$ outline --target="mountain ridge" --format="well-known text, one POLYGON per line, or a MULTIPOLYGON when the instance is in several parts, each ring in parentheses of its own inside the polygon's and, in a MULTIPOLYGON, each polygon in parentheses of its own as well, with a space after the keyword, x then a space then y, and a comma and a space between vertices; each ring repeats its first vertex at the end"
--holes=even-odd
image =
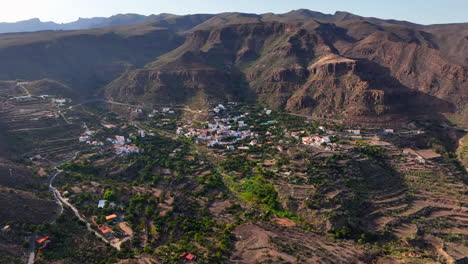
POLYGON ((0 22, 0 33, 31 32, 49 30, 76 30, 98 28, 110 26, 119 26, 139 23, 147 19, 155 18, 155 15, 146 16, 137 14, 118 14, 110 17, 79 18, 78 20, 67 23, 58 23, 50 21, 42 21, 38 18, 34 18, 16 22, 0 22))
MULTIPOLYGON (((166 13, 146 15, 142 15, 134 13, 125 13, 113 15, 109 17, 103 17, 79 18, 75 21, 64 23, 59 23, 51 21, 42 21, 38 18, 33 18, 15 22, 0 22, 0 34, 6 33, 27 32, 31 32, 49 30, 78 30, 98 28, 113 26, 121 26, 135 24, 146 21, 164 19, 168 17, 183 17, 191 15, 177 15, 166 13)), ((411 22, 392 19, 382 19, 371 17, 364 17, 344 11, 337 11, 333 14, 327 14, 306 9, 300 9, 281 14, 270 13, 258 14, 250 14, 262 19, 267 19, 272 16, 279 17, 277 16, 289 17, 293 16, 305 18, 306 17, 320 20, 329 21, 358 19, 362 19, 379 23, 385 23, 412 26, 419 26, 421 27, 433 25, 423 25, 411 22)), ((213 16, 218 15, 229 14, 230 13, 222 13, 220 14, 209 14, 213 16)), ((248 13, 230 12, 232 14, 246 14, 248 13)), ((464 24, 462 23, 451 23, 454 24, 464 24)), ((432 24, 435 25, 444 25, 442 24, 432 24)))

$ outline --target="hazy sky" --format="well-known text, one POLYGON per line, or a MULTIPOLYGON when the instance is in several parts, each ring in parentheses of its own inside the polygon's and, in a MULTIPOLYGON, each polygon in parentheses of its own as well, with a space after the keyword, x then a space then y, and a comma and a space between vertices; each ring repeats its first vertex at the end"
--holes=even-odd
POLYGON ((82 17, 109 16, 120 13, 158 14, 163 13, 183 14, 204 13, 215 13, 236 11, 254 13, 264 13, 268 12, 283 13, 295 9, 304 8, 325 13, 333 13, 338 10, 346 11, 363 16, 372 16, 382 18, 390 18, 409 21, 423 24, 442 23, 468 22, 468 0, 172 0, 168 1, 158 0, 1 0, 0 17, 0 22, 11 22, 39 17, 42 21, 69 22, 82 17))

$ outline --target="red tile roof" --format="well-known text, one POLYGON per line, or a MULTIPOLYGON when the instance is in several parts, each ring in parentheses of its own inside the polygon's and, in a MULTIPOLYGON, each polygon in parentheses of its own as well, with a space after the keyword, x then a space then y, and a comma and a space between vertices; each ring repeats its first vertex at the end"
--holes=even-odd
POLYGON ((40 239, 36 240, 37 243, 41 244, 50 238, 48 237, 50 236, 46 236, 40 239))
POLYGON ((197 257, 196 256, 192 254, 189 254, 184 257, 189 260, 193 260, 197 257))
POLYGON ((112 231, 112 230, 102 225, 99 225, 98 228, 101 232, 105 234, 113 232, 112 231))
POLYGON ((185 252, 183 253, 178 257, 183 258, 184 258, 188 260, 192 260, 196 259, 196 255, 185 252))

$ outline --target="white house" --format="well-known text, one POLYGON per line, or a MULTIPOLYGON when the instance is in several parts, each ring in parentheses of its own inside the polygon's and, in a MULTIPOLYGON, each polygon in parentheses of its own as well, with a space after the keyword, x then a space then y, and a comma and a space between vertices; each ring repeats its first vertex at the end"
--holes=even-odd
POLYGON ((124 145, 126 143, 125 138, 124 136, 115 136, 117 144, 124 145))
POLYGON ((357 130, 349 129, 351 130, 347 130, 347 133, 356 135, 360 135, 361 134, 361 130, 357 130))

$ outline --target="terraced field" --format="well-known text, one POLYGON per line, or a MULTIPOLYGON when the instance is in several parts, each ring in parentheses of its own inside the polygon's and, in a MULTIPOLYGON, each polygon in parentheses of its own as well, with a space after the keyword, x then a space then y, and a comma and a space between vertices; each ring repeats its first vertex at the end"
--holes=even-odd
MULTIPOLYGON (((47 163, 60 161, 66 155, 72 152, 76 146, 78 135, 82 130, 80 122, 73 123, 66 119, 67 111, 64 107, 52 102, 51 100, 34 97, 23 99, 8 98, 4 96, 0 98, 0 125, 3 137, 8 141, 16 143, 9 146, 9 154, 14 159, 33 159, 39 163, 43 162, 47 163)), ((2 83, 6 87, 2 92, 9 95, 9 97, 20 96, 24 96, 24 91, 13 83, 2 83)))
MULTIPOLYGON (((40 224, 47 223, 56 216, 57 206, 49 196, 47 185, 48 173, 47 169, 53 164, 62 160, 76 148, 78 135, 83 130, 80 123, 71 123, 66 120, 66 109, 54 103, 50 99, 31 96, 28 89, 14 82, 0 82, 0 205, 2 213, 0 222, 9 224, 10 230, 0 232, 0 258, 8 263, 22 263, 28 252, 29 240, 34 241, 33 227, 40 224)), ((42 94, 39 88, 34 93, 42 94)))
POLYGON ((363 261, 358 261, 359 257, 363 255, 363 251, 357 249, 353 243, 343 242, 338 245, 329 240, 311 232, 305 232, 303 230, 293 227, 285 227, 269 223, 261 223, 257 224, 245 224, 238 226, 234 232, 237 238, 236 249, 231 259, 232 263, 337 263, 366 263, 363 261))
MULTIPOLYGON (((384 156, 370 158, 351 149, 340 151, 341 156, 302 155, 300 160, 295 160, 294 149, 288 150, 288 156, 291 162, 287 169, 292 171, 280 173, 281 177, 276 178, 277 188, 284 207, 298 213, 301 218, 311 224, 316 229, 328 232, 332 232, 332 236, 353 238, 370 249, 374 248, 374 243, 380 244, 379 249, 384 251, 387 256, 378 260, 383 263, 416 263, 430 263, 437 260, 443 263, 465 263, 468 252, 468 191, 466 183, 467 175, 454 165, 453 161, 444 157, 422 164, 409 164, 406 158, 394 144, 385 144, 384 156), (307 173, 303 173, 305 167, 309 168, 307 173)), ((343 260, 330 259, 330 263, 335 263, 343 260)), ((278 248, 285 249, 285 244, 278 248)), ((280 252, 272 255, 281 256, 280 252)))
POLYGON ((432 259, 440 259, 448 263, 463 263, 467 261, 468 243, 468 208, 467 204, 468 198, 468 190, 465 183, 466 177, 461 172, 447 171, 446 165, 442 162, 428 167, 424 170, 413 170, 399 171, 404 177, 408 188, 396 191, 385 192, 380 194, 376 194, 373 200, 374 207, 378 209, 371 213, 374 231, 379 232, 387 231, 392 232, 401 243, 408 246, 406 250, 422 253, 422 248, 433 248, 424 254, 432 255, 432 259))

